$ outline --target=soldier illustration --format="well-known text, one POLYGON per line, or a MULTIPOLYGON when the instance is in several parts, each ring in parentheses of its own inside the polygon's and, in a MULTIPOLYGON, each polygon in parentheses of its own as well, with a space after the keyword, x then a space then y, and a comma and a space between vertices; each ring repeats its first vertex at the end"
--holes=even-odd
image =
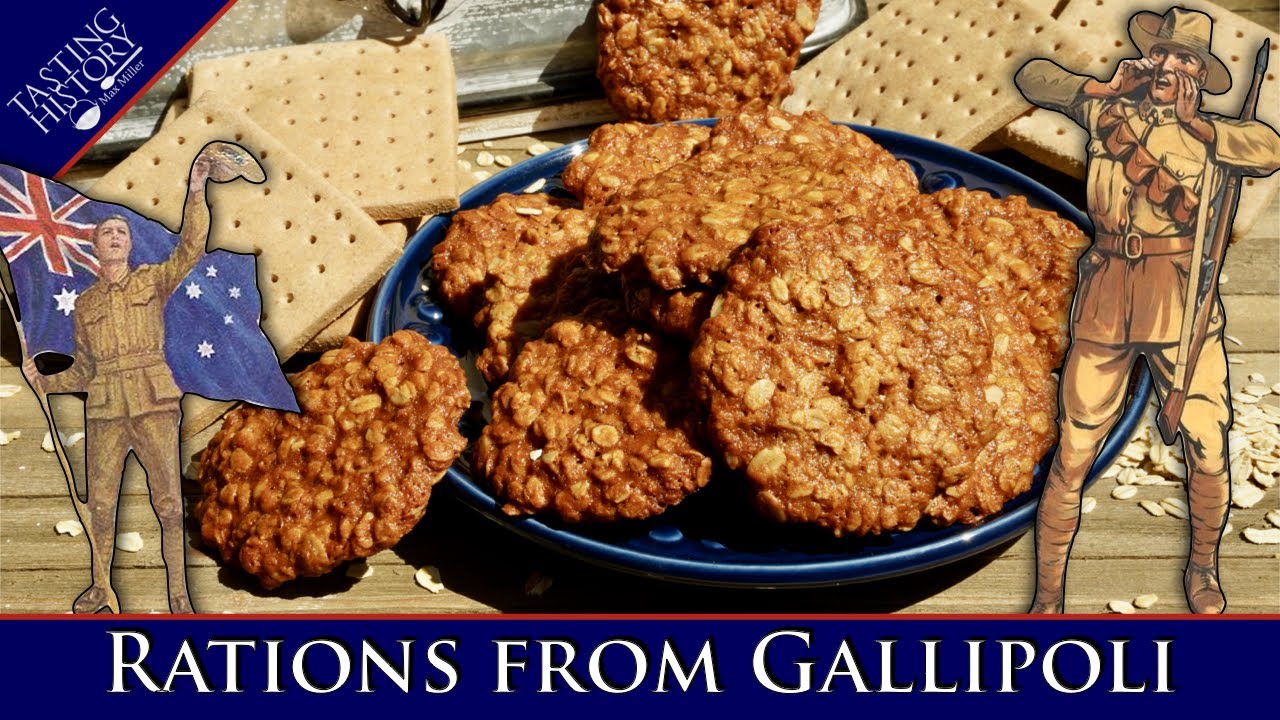
POLYGON ((245 150, 229 143, 211 143, 196 157, 190 173, 179 244, 166 261, 129 268, 134 234, 126 217, 117 214, 99 221, 92 231, 92 247, 97 266, 97 279, 74 302, 75 364, 56 375, 42 375, 31 358, 24 360, 23 373, 38 393, 88 392, 85 409, 88 495, 86 526, 90 544, 92 585, 73 602, 75 613, 94 613, 105 608, 120 611, 110 577, 115 544, 117 505, 125 462, 131 450, 146 471, 151 503, 161 526, 163 559, 166 566, 169 608, 174 613, 193 613, 185 575, 183 512, 178 444, 182 393, 165 358, 165 302, 205 253, 211 215, 205 196, 206 180, 225 182, 241 177, 257 183, 265 179, 262 169, 245 150))
POLYGON ((1074 74, 1043 58, 1022 66, 1015 82, 1030 103, 1063 113, 1088 130, 1087 208, 1095 229, 1094 243, 1080 261, 1078 286, 1071 319, 1072 342, 1061 376, 1060 441, 1039 506, 1036 530, 1037 585, 1031 613, 1062 612, 1067 559, 1079 523, 1081 492, 1085 477, 1122 409, 1130 371, 1138 358, 1145 358, 1162 404, 1161 433, 1168 444, 1181 432, 1186 459, 1192 542, 1183 581, 1189 606, 1197 613, 1221 613, 1227 604, 1218 577, 1218 546, 1231 496, 1226 437, 1231 420, 1226 357, 1223 341, 1224 317, 1216 286, 1242 175, 1266 176, 1280 167, 1280 136, 1269 126, 1251 119, 1265 62, 1265 45, 1241 120, 1218 117, 1200 112, 1201 91, 1220 95, 1232 85, 1227 68, 1210 50, 1212 19, 1206 14, 1175 7, 1162 14, 1138 12, 1129 21, 1129 35, 1143 57, 1121 61, 1109 82, 1074 74))

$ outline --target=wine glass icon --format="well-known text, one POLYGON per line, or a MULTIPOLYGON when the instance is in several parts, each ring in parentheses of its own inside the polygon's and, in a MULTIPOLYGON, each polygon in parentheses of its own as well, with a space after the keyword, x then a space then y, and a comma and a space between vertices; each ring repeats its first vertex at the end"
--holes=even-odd
POLYGON ((97 104, 90 100, 85 99, 79 101, 70 109, 68 114, 73 118, 73 123, 74 127, 80 130, 90 130, 96 127, 99 123, 101 119, 101 111, 97 104))

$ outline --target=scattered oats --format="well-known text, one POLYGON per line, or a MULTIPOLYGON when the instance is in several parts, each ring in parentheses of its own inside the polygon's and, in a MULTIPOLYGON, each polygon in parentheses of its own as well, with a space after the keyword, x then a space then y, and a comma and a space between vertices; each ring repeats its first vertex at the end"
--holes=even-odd
POLYGON ((1108 479, 1117 477, 1121 473, 1122 469, 1120 465, 1113 464, 1105 470, 1101 476, 1102 479, 1108 479))
POLYGON ((1243 532, 1244 539, 1253 544, 1262 544, 1271 545, 1280 544, 1280 528, 1260 528, 1248 527, 1243 532))
POLYGON ((1135 486, 1127 485, 1116 486, 1111 492, 1111 496, 1115 499, 1120 500, 1127 500, 1132 498, 1139 492, 1135 486))
POLYGON ((472 173, 473 177, 477 180, 484 180, 490 177, 492 173, 482 170, 478 170, 472 173))
POLYGON ((1139 506, 1141 507, 1152 516, 1160 517, 1166 515, 1164 508, 1158 503, 1151 500, 1145 499, 1138 502, 1139 506))
POLYGON ((527 149, 528 154, 532 156, 537 156, 547 152, 551 149, 543 143, 539 142, 531 144, 527 149))
POLYGON ((1134 460, 1141 460, 1145 458, 1148 450, 1140 443, 1130 442, 1122 451, 1122 456, 1134 460))
POLYGON ((1225 339, 1235 345, 1239 346, 1243 346, 1243 344, 1237 337, 1227 334, 1229 335, 1224 335, 1225 339))
POLYGON ((533 216, 538 216, 544 213, 538 208, 517 207, 515 211, 518 215, 533 216))
POLYGON ((1233 482, 1231 490, 1231 504, 1236 507, 1241 508, 1249 508, 1261 501, 1264 495, 1264 491, 1252 484, 1239 482, 1233 482))
POLYGON ((1229 281, 1229 276, 1225 273, 1220 273, 1218 283, 1220 285, 1226 285, 1229 281))
POLYGON ((493 148, 494 146, 493 142, 489 140, 486 140, 482 142, 482 146, 485 148, 493 148))
POLYGON ((546 182, 545 178, 539 178, 525 189, 525 193, 535 193, 541 190, 545 186, 546 182))
POLYGON ((1156 594, 1144 594, 1136 597, 1133 601, 1133 607, 1140 609, 1147 609, 1153 606, 1157 603, 1159 598, 1156 594))
POLYGON ((41 447, 43 451, 50 453, 56 452, 52 436, 49 432, 46 432, 42 440, 41 447))
POLYGON ((499 154, 494 157, 494 160, 497 165, 503 167, 510 167, 513 163, 511 158, 507 155, 503 154, 499 154))
POLYGON ((1179 498, 1163 498, 1159 504, 1168 515, 1181 519, 1187 519, 1189 516, 1188 508, 1186 502, 1179 498))
POLYGON ((530 452, 530 460, 537 461, 543 455, 543 451, 540 447, 530 452))
POLYGON ((1133 485, 1146 486, 1162 484, 1165 482, 1160 476, 1144 473, 1139 473, 1133 480, 1133 485))
POLYGON ((1236 392, 1231 395, 1232 400, 1245 404, 1254 404, 1259 401, 1259 397, 1243 392, 1236 392))
POLYGON ((1229 356, 1227 360, 1228 364, 1240 365, 1246 362, 1242 359, 1229 356))
POLYGON ((1260 373, 1255 372, 1248 375, 1248 380, 1253 383, 1257 383, 1262 384, 1266 382, 1265 376, 1260 373))
POLYGON ((471 171, 473 167, 469 161, 463 160, 459 160, 458 163, 460 169, 464 171, 471 171))
POLYGON ((1134 485, 1138 474, 1137 468, 1131 467, 1126 467, 1119 472, 1116 479, 1118 484, 1123 485, 1134 485))
POLYGON ((1271 525, 1280 529, 1280 510, 1270 510, 1265 516, 1266 521, 1271 525))
POLYGON ((124 552, 135 553, 141 551, 144 545, 141 535, 137 532, 128 532, 116 535, 116 548, 124 552))
POLYGON ((554 577, 549 575, 545 575, 535 569, 530 575, 526 581, 524 587, 526 595, 533 597, 541 597, 554 584, 554 577))
POLYGON ((440 593, 445 587, 441 581, 438 568, 431 566, 424 566, 416 571, 414 578, 416 583, 421 587, 434 594, 440 593))
POLYGON ((79 521, 71 519, 59 520, 55 525, 55 530, 57 534, 73 537, 77 536, 83 533, 84 529, 82 525, 79 521))
POLYGON ((459 145, 456 150, 456 154, 460 156, 461 155, 462 155, 466 152, 467 148, 465 146, 459 145))
POLYGON ((63 436, 62 440, 65 448, 69 448, 74 446, 86 437, 84 432, 75 432, 68 436, 63 436))
POLYGON ((494 165, 495 161, 494 155, 491 153, 486 151, 482 151, 477 154, 475 161, 476 166, 485 167, 494 165))
POLYGON ((1275 485, 1277 481, 1276 477, 1272 474, 1264 471, 1261 467, 1254 467, 1250 478, 1257 484, 1265 489, 1269 489, 1275 485))
POLYGON ((15 440, 21 438, 21 431, 15 431, 8 433, 4 431, 0 430, 0 446, 6 445, 15 440))
POLYGON ((1271 389, 1274 394, 1280 395, 1280 382, 1272 384, 1271 389))
POLYGON ((1087 514, 1093 511, 1096 507, 1097 502, 1095 498, 1090 496, 1083 499, 1081 507, 1081 514, 1087 514))
POLYGON ((1118 614, 1135 614, 1135 609, 1134 605, 1127 601, 1123 600, 1112 600, 1107 604, 1107 608, 1110 612, 1118 614))
POLYGON ((373 567, 362 560, 349 564, 345 572, 346 576, 353 579, 363 579, 373 575, 373 567))
POLYGON ((13 396, 22 390, 21 386, 10 384, 0 384, 0 398, 7 398, 13 396))
POLYGON ((1256 396, 1260 398, 1271 394, 1271 390, 1267 386, 1260 384, 1250 384, 1242 388, 1243 392, 1256 396))
POLYGON ((1224 526, 1223 533, 1224 535, 1228 535, 1233 531, 1233 526, 1230 522, 1226 522, 1224 526))

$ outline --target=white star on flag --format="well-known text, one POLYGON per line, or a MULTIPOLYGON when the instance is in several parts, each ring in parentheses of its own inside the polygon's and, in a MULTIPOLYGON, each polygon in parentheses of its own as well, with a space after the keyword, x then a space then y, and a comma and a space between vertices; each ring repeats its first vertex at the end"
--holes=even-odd
POLYGON ((215 351, 212 345, 207 340, 200 343, 197 349, 197 353, 203 358, 208 358, 215 354, 215 351))
POLYGON ((230 298, 238 299, 241 295, 241 291, 239 287, 233 286, 228 290, 230 298))
POLYGON ((225 325, 229 325, 234 324, 234 320, 232 314, 228 314, 223 316, 223 321, 225 325))
POLYGON ((206 277, 215 278, 217 277, 218 273, 217 267, 211 265, 206 268, 205 275, 206 277))
POLYGON ((62 291, 53 296, 56 302, 56 310, 61 312, 68 317, 75 308, 75 304, 78 297, 78 293, 63 286, 62 291))
POLYGON ((199 299, 203 293, 199 285, 192 281, 185 288, 187 297, 191 299, 199 299))

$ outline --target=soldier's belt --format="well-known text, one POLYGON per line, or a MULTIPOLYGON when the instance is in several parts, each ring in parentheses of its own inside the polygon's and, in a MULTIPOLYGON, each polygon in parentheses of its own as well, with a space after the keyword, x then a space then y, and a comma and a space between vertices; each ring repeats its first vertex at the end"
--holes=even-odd
POLYGON ((1121 256, 1130 259, 1138 259, 1145 256, 1162 255, 1172 255, 1190 252, 1193 248, 1194 238, 1189 235, 1167 236, 1150 236, 1134 232, 1123 234, 1100 233, 1096 235, 1094 247, 1099 252, 1121 256))
POLYGON ((106 360, 99 360, 95 365, 95 373, 99 374, 120 372, 165 365, 166 359, 163 353, 139 353, 106 360))

